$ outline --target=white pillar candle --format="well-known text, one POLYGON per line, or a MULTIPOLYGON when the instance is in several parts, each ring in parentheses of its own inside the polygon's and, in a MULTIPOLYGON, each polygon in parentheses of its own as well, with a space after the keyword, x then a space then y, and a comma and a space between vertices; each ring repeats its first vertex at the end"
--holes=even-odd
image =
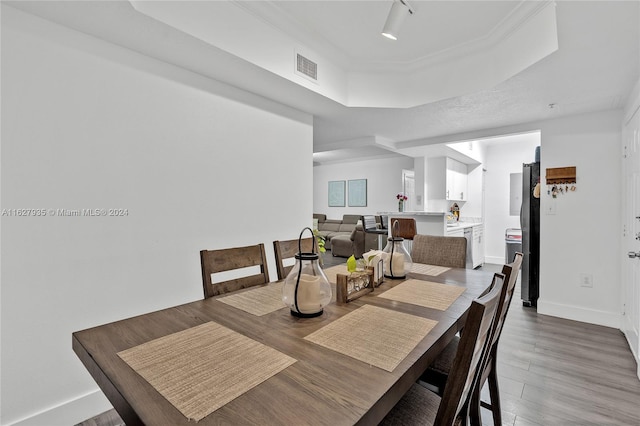
POLYGON ((300 313, 314 313, 319 312, 322 308, 320 301, 320 277, 306 274, 301 274, 297 295, 297 305, 300 313))
POLYGON ((395 253, 393 254, 392 263, 392 267, 393 275, 396 276, 401 276, 405 275, 404 268, 405 263, 405 259, 404 254, 399 253, 395 253))

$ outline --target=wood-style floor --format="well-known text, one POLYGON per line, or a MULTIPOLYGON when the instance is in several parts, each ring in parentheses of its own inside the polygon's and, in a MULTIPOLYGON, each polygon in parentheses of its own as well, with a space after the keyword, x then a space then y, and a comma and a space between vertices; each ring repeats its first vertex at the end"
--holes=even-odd
MULTIPOLYGON (((522 307, 518 286, 501 337, 498 356, 498 372, 502 406, 503 424, 515 426, 563 426, 567 425, 594 426, 640 426, 640 381, 636 375, 636 365, 625 338, 619 330, 537 314, 535 308, 522 307)), ((79 424, 79 426, 118 426, 124 424, 115 412, 111 410, 79 424)), ((327 253, 325 265, 329 266, 347 261, 341 258, 333 258, 327 253)), ((493 425, 490 412, 483 409, 483 425, 493 425)), ((482 269, 499 272, 501 265, 486 265, 482 269)), ((483 392, 488 399, 488 391, 483 392)))
MULTIPOLYGON (((498 350, 498 373, 504 424, 519 426, 544 425, 591 425, 640 426, 640 381, 636 374, 636 364, 625 338, 620 330, 537 314, 535 308, 522 307, 518 282, 518 286, 505 323, 498 350)), ((483 424, 492 425, 491 414, 483 409, 483 424)), ((497 270, 496 265, 485 265, 484 269, 497 270)), ((485 399, 489 393, 484 389, 485 399)))

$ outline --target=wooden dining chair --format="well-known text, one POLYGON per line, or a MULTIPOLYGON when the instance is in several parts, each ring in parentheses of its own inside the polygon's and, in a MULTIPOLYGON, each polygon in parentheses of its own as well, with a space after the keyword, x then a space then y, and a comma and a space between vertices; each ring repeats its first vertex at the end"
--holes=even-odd
POLYGON ((385 426, 394 425, 442 425, 451 426, 455 424, 466 425, 469 411, 469 398, 477 380, 477 374, 488 349, 491 335, 492 326, 499 303, 504 281, 504 275, 496 273, 492 281, 492 290, 483 296, 473 301, 469 310, 465 324, 465 330, 462 336, 454 359, 449 382, 442 397, 430 391, 418 383, 414 384, 387 415, 380 424, 385 426))
POLYGON ((265 254, 264 244, 259 244, 250 246, 213 250, 202 250, 200 253, 204 295, 205 299, 210 297, 269 282, 269 278, 266 255, 265 254), (260 273, 219 282, 212 282, 212 274, 222 272, 235 270, 254 266, 260 266, 260 273))
MULTIPOLYGON (((292 240, 284 240, 282 241, 278 240, 273 242, 276 262, 277 274, 279 280, 285 279, 294 265, 285 266, 285 260, 293 258, 300 250, 299 245, 299 239, 292 240)), ((302 252, 308 253, 313 251, 313 244, 314 246, 313 238, 301 239, 302 252)))
POLYGON ((419 235, 415 235, 411 255, 413 263, 419 263, 447 267, 466 268, 467 241, 465 237, 453 237, 426 235, 419 235))
MULTIPOLYGON (((480 411, 481 407, 489 409, 492 413, 494 425, 502 425, 499 391, 497 376, 497 351, 499 339, 514 292, 523 257, 522 253, 517 252, 512 263, 504 265, 502 270, 506 283, 500 297, 499 306, 494 325, 490 346, 479 377, 478 386, 474 389, 470 404, 470 414, 473 424, 481 424, 481 416, 480 411), (488 383, 490 402, 481 401, 480 394, 485 383, 488 383)), ((446 388, 449 375, 452 370, 454 357, 461 340, 456 336, 440 354, 420 379, 427 383, 441 395, 446 388)))

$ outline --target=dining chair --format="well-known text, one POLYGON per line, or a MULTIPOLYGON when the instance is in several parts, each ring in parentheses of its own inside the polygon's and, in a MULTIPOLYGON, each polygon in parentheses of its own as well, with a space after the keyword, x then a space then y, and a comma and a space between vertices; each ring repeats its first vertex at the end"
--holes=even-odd
POLYGON ((411 256, 414 263, 419 263, 447 267, 466 268, 467 241, 465 237, 450 237, 444 236, 422 235, 419 234, 414 236, 414 241, 411 256))
POLYGON ((385 426, 394 425, 443 425, 450 426, 455 424, 466 425, 469 413, 469 400, 477 379, 479 369, 489 347, 492 326, 498 306, 504 282, 504 275, 495 273, 492 282, 492 290, 472 302, 465 323, 465 330, 461 337, 455 356, 449 380, 442 397, 430 391, 418 383, 413 384, 409 390, 391 410, 380 424, 385 426))
MULTIPOLYGON (((278 240, 273 242, 276 262, 277 274, 279 280, 285 279, 294 265, 285 266, 285 261, 294 257, 300 250, 299 243, 299 239, 295 239, 291 240, 278 240)), ((314 246, 313 238, 301 239, 301 246, 302 252, 309 253, 313 251, 313 244, 314 246)))
MULTIPOLYGON (((497 373, 497 352, 499 340, 509 307, 512 300, 518 275, 522 264, 523 254, 516 252, 512 263, 504 265, 502 271, 506 282, 501 295, 489 349, 479 377, 478 385, 474 390, 470 403, 470 414, 473 424, 481 424, 481 418, 480 411, 481 407, 489 409, 492 413, 494 425, 502 425, 501 410, 497 373), (485 383, 488 383, 490 403, 481 400, 480 394, 485 383)), ((455 355, 461 339, 456 336, 439 355, 422 376, 420 380, 427 383, 440 394, 446 389, 449 375, 452 370, 455 355)))
POLYGON ((204 250, 200 251, 204 296, 205 299, 218 295, 257 285, 264 284, 269 282, 269 278, 266 255, 265 254, 264 244, 261 243, 256 245, 232 248, 213 250, 204 250), (260 266, 260 273, 241 277, 219 282, 212 282, 212 274, 217 273, 236 270, 254 266, 260 266))

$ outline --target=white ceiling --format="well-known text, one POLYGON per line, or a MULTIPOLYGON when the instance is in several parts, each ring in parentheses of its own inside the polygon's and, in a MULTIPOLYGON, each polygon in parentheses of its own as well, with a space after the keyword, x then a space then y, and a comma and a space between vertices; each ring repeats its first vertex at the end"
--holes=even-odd
MULTIPOLYGON (((314 115, 314 160, 319 163, 404 154, 412 156, 420 155, 419 147, 446 139, 455 140, 453 135, 574 114, 622 107, 640 73, 640 1, 557 1, 555 5, 545 1, 409 1, 416 13, 406 19, 396 43, 379 35, 392 1, 196 1, 192 2, 108 1, 56 1, 2 2, 12 6, 128 48, 258 94, 314 115), (391 88, 413 99, 430 99, 407 108, 373 107, 354 107, 350 90, 362 81, 376 82, 383 74, 391 79, 391 88), (279 47, 286 52, 286 61, 294 58, 288 43, 321 59, 320 64, 339 77, 325 88, 290 75, 294 65, 276 63, 279 47), (541 8, 554 11, 555 35, 548 27, 549 19, 527 32, 520 31, 542 16, 541 8), (500 43, 511 46, 506 59, 488 51, 500 43), (166 19, 147 11, 157 4, 168 10, 166 19), (439 70, 438 78, 422 78, 435 70, 439 70)), ((369 86, 368 91, 383 106, 386 96, 394 96, 393 90, 376 92, 369 86)))
POLYGON ((264 17, 280 29, 301 39, 314 39, 306 42, 316 47, 324 43, 324 51, 333 50, 336 56, 341 54, 351 68, 358 67, 367 68, 378 65, 398 64, 407 65, 486 37, 496 30, 519 10, 532 8, 527 3, 520 1, 425 1, 415 0, 410 3, 414 14, 406 19, 400 33, 398 42, 379 36, 393 0, 362 1, 309 1, 244 2, 245 6, 264 17), (273 13, 266 12, 267 6, 273 13), (482 19, 464 19, 473 17, 482 19))

